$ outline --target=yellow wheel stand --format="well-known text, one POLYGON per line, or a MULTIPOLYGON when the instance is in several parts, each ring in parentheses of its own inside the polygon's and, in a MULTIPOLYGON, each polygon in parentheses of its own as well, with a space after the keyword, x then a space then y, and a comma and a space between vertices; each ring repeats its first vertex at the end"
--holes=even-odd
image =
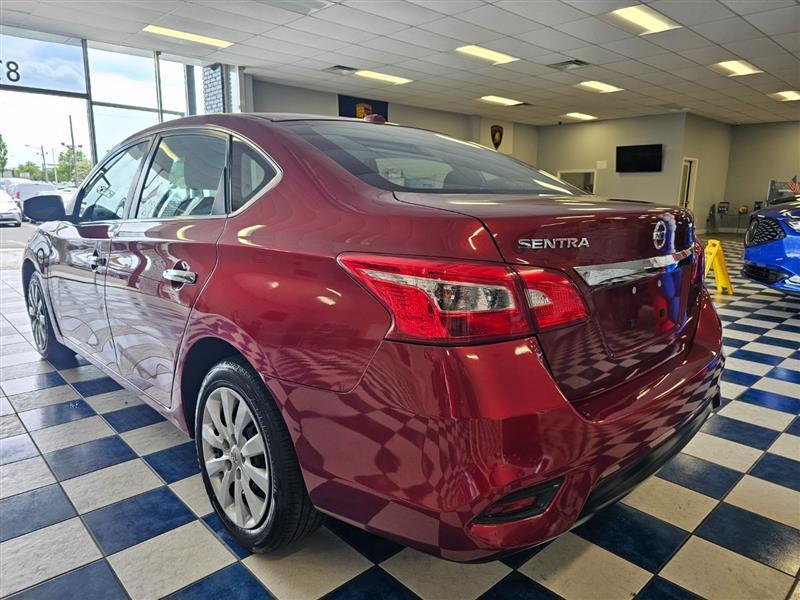
POLYGON ((728 272, 724 257, 722 245, 719 240, 709 239, 704 251, 705 259, 705 276, 707 277, 710 270, 713 268, 716 285, 717 293, 722 294, 724 289, 727 288, 728 294, 733 296, 733 289, 728 272))

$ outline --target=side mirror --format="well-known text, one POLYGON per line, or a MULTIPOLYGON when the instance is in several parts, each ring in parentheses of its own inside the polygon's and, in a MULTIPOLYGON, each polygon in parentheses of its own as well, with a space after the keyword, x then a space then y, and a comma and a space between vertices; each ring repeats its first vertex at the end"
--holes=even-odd
POLYGON ((63 200, 60 195, 50 194, 42 194, 24 200, 22 208, 24 216, 34 222, 40 222, 64 220, 66 215, 63 200))

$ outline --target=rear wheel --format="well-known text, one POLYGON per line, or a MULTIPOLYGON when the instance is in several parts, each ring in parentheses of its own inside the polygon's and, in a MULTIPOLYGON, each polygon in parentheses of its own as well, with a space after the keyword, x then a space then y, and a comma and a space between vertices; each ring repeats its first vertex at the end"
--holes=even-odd
POLYGON ((320 526, 325 517, 312 506, 304 483, 291 439, 276 405, 259 378, 244 360, 231 359, 222 361, 213 367, 206 376, 201 387, 195 424, 196 442, 204 484, 214 509, 227 528, 240 544, 257 552, 269 552, 305 537, 320 526))
POLYGON ((74 357, 75 353, 59 342, 56 338, 48 312, 45 296, 40 277, 37 273, 33 273, 29 282, 26 295, 26 300, 33 337, 34 345, 38 353, 46 359, 61 359, 74 357))

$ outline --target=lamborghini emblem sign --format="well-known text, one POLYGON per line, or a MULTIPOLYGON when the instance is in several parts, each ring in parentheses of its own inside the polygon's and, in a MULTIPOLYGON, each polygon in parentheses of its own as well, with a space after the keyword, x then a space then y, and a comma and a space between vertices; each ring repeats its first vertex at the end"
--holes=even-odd
POLYGON ((503 127, 499 125, 492 125, 490 129, 492 142, 495 149, 498 149, 502 142, 503 136, 503 127))
POLYGON ((356 118, 363 119, 365 116, 373 114, 373 110, 371 105, 365 102, 360 102, 356 104, 356 118))

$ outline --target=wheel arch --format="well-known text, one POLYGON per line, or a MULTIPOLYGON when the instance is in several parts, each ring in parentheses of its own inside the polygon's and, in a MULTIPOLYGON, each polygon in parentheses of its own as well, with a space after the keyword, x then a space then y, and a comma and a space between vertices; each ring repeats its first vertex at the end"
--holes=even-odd
POLYGON ((27 300, 27 292, 28 286, 33 275, 36 270, 33 262, 30 258, 26 258, 23 262, 21 272, 23 288, 23 295, 27 300))

